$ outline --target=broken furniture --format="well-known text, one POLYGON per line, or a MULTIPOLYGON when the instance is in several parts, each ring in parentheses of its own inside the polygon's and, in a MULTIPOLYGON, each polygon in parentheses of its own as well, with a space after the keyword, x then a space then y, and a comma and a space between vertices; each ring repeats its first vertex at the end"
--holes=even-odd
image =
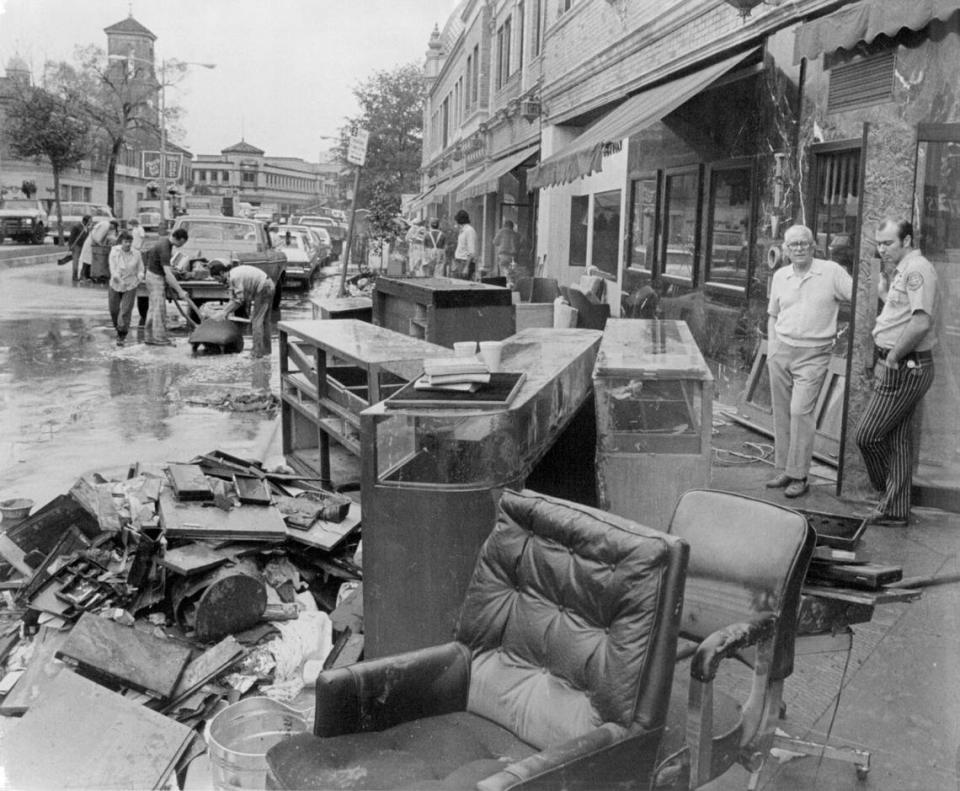
POLYGON ((605 512, 527 491, 503 493, 489 537, 483 544, 460 610, 454 641, 319 674, 314 734, 289 737, 267 751, 268 787, 278 789, 346 789, 359 776, 366 788, 519 788, 648 789, 668 702, 687 549, 683 541, 605 512))
POLYGON ((422 373, 424 358, 451 355, 448 349, 355 319, 343 319, 338 321, 304 320, 279 323, 280 351, 282 446, 287 462, 304 475, 319 475, 321 488, 332 490, 333 486, 330 476, 329 441, 331 437, 355 455, 360 455, 360 411, 388 396, 422 373))
POLYGON ((24 789, 155 789, 164 787, 173 770, 197 735, 194 730, 65 668, 48 685, 15 727, 4 733, 3 752, 5 781, 11 788, 24 789))
POLYGON ((373 319, 375 324, 403 334, 451 348, 454 342, 463 341, 501 340, 515 333, 514 312, 511 289, 465 280, 439 277, 421 278, 377 277, 373 293, 373 319))
POLYGON ((514 304, 516 329, 517 332, 530 327, 554 327, 554 302, 560 294, 560 289, 555 278, 530 277, 517 280, 517 291, 520 302, 514 304))
POLYGON ((666 530, 680 495, 686 490, 708 485, 710 479, 713 384, 713 376, 685 322, 611 318, 607 323, 593 375, 594 379, 598 443, 596 470, 600 503, 605 509, 662 530, 666 530))
POLYGON ((815 547, 816 534, 801 514, 777 505, 726 492, 691 489, 679 499, 668 533, 688 542, 690 550, 680 630, 681 638, 692 641, 689 669, 678 670, 674 680, 667 731, 664 736, 656 788, 694 789, 720 776, 737 761, 753 772, 759 770, 773 742, 774 728, 780 710, 783 681, 793 672, 794 648, 802 585, 815 547), (753 676, 748 698, 744 701, 723 692, 715 682, 722 661, 752 648, 753 676))
POLYGON ((577 327, 598 330, 603 330, 611 314, 610 306, 592 294, 585 293, 575 286, 564 288, 563 293, 570 306, 577 311, 577 327))
POLYGON ((320 299, 311 299, 312 319, 354 319, 371 323, 373 319, 372 299, 363 295, 354 297, 328 297, 320 299))
POLYGON ((478 550, 495 520, 496 504, 502 489, 526 486, 591 505, 597 504, 594 483, 571 459, 588 460, 594 457, 596 440, 591 377, 601 333, 587 330, 528 329, 503 341, 500 371, 525 373, 526 378, 508 406, 496 408, 391 408, 389 399, 367 409, 361 414, 363 447, 361 456, 364 520, 365 656, 375 657, 442 642, 452 633, 463 594, 478 550))

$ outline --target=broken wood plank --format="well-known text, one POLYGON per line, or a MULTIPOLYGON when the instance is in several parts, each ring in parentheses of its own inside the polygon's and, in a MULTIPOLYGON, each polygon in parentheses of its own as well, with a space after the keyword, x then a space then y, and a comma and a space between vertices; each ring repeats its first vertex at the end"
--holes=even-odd
POLYGON ((163 566, 183 576, 190 576, 205 572, 224 564, 230 560, 230 556, 219 552, 205 543, 191 543, 180 547, 167 550, 159 561, 163 566))
POLYGON ((182 502, 191 501, 204 501, 214 499, 214 493, 206 476, 199 465, 187 464, 169 464, 167 470, 176 498, 182 502))

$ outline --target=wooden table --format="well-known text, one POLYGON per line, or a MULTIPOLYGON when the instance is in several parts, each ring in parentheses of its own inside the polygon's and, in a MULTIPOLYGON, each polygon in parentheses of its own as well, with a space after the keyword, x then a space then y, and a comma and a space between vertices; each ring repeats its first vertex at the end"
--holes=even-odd
POLYGON ((358 296, 356 297, 331 297, 319 299, 311 299, 312 310, 314 319, 356 319, 372 323, 373 305, 371 297, 358 296))
POLYGON ((289 463, 302 473, 319 476, 322 488, 331 489, 329 442, 331 437, 354 454, 360 455, 360 411, 390 395, 422 372, 424 358, 451 356, 449 349, 355 319, 299 320, 279 323, 282 427, 283 451, 289 463))

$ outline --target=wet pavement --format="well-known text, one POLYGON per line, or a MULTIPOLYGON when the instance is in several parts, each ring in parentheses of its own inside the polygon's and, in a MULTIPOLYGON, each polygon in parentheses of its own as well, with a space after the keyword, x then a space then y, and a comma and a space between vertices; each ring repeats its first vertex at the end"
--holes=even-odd
MULTIPOLYGON (((193 355, 187 342, 187 325, 171 306, 169 312, 177 347, 146 346, 140 333, 132 331, 125 346, 118 349, 107 309, 106 286, 81 286, 71 282, 70 267, 47 263, 7 266, 0 260, 0 498, 29 497, 39 506, 69 489, 80 475, 97 470, 112 471, 138 461, 149 463, 181 461, 216 448, 246 457, 262 458, 272 444, 280 419, 266 412, 231 412, 205 405, 221 393, 279 391, 276 351, 271 359, 252 360, 247 339, 245 352, 233 355, 193 355)), ((306 292, 283 293, 282 318, 307 318, 313 314, 306 292)))

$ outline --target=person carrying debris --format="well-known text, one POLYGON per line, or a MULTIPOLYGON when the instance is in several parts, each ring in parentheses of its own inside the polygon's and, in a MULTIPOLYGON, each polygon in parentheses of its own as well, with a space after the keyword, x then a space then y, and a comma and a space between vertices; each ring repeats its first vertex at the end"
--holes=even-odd
POLYGON ((263 270, 251 265, 240 265, 229 268, 222 262, 216 261, 210 265, 210 275, 226 284, 230 292, 230 299, 224 308, 214 316, 220 320, 225 320, 243 305, 250 320, 253 347, 251 356, 255 358, 271 355, 271 339, 270 312, 275 290, 273 282, 263 270))

